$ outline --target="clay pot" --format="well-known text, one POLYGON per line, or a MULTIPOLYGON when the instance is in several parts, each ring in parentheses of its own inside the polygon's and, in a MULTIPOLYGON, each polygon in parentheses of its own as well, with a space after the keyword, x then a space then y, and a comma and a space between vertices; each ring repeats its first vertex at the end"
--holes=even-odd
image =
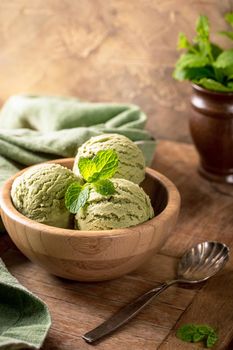
POLYGON ((233 93, 221 93, 207 90, 197 85, 193 84, 192 86, 193 90, 191 99, 191 103, 193 111, 190 118, 190 129, 193 140, 200 156, 200 164, 199 171, 201 175, 213 181, 229 183, 233 184, 233 93))

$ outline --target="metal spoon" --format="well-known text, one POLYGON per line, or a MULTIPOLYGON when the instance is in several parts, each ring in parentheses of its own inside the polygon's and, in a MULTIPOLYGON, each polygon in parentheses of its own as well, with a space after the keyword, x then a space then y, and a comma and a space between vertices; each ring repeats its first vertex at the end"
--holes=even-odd
POLYGON ((229 249, 226 245, 219 242, 204 242, 196 245, 186 252, 181 259, 178 265, 177 274, 177 279, 166 282, 159 286, 150 290, 123 308, 97 327, 84 335, 83 338, 87 343, 92 343, 98 340, 117 329, 135 316, 149 303, 157 296, 170 286, 179 283, 188 283, 193 284, 202 282, 208 279, 217 273, 226 263, 229 257, 229 249))

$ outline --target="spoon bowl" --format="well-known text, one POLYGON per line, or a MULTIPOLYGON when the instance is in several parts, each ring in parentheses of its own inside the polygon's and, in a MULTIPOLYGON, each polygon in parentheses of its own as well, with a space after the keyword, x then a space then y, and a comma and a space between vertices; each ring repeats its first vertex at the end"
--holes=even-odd
POLYGON ((229 258, 229 248, 225 244, 218 242, 202 242, 193 247, 184 254, 180 261, 178 265, 178 269, 177 274, 180 283, 182 279, 186 283, 196 283, 204 281, 208 279, 212 276, 216 274, 225 264, 229 258))

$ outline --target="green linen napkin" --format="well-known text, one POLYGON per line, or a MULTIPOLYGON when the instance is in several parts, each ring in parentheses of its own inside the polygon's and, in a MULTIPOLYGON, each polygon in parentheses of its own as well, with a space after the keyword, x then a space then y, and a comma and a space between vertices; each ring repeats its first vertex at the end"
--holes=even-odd
POLYGON ((1 259, 0 260, 0 349, 9 350, 24 349, 28 348, 37 349, 41 347, 49 329, 51 324, 51 318, 47 306, 38 298, 31 293, 18 282, 9 272, 6 268, 1 259))
POLYGON ((124 135, 135 141, 142 150, 148 164, 151 162, 155 146, 155 141, 144 129, 147 118, 137 105, 108 103, 93 103, 81 102, 75 98, 41 96, 19 95, 10 97, 6 102, 0 112, 0 186, 10 176, 23 167, 57 158, 66 157, 74 157, 79 146, 92 136, 99 135, 103 133, 119 133, 124 135))

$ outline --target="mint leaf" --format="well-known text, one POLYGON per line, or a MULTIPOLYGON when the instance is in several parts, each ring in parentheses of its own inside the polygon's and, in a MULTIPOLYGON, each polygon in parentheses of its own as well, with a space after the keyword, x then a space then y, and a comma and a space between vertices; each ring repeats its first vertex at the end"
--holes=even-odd
POLYGON ((89 190, 90 192, 89 186, 83 185, 85 186, 82 186, 78 183, 72 183, 68 188, 65 195, 65 203, 66 207, 72 214, 76 214, 81 207, 84 207, 89 197, 89 190))
POLYGON ((209 39, 209 21, 207 16, 202 15, 201 14, 197 20, 196 27, 197 36, 198 40, 204 40, 209 39))
POLYGON ((180 339, 187 342, 195 342, 204 341, 206 344, 207 348, 211 348, 217 341, 218 337, 214 329, 211 327, 207 325, 201 325, 188 324, 181 326, 177 331, 176 336, 180 339))
POLYGON ((207 347, 208 348, 209 348, 213 347, 218 340, 218 337, 215 331, 212 332, 208 335, 206 343, 207 347))
POLYGON ((84 185, 79 195, 76 205, 76 214, 80 208, 85 206, 86 203, 89 197, 90 190, 89 186, 86 186, 84 185))
POLYGON ((207 89, 220 92, 229 92, 233 91, 231 87, 226 86, 212 79, 207 78, 203 78, 198 81, 194 81, 199 85, 200 85, 206 88, 207 89))
POLYGON ((100 180, 96 182, 93 183, 94 189, 95 187, 96 192, 100 193, 100 194, 105 196, 112 195, 115 193, 115 188, 113 183, 109 180, 105 179, 106 180, 100 180))
POLYGON ((179 59, 176 64, 176 67, 180 69, 184 68, 195 67, 203 67, 209 64, 210 63, 209 58, 200 54, 192 53, 187 53, 182 55, 181 55, 179 59))
POLYGON ((115 173, 117 169, 118 165, 118 156, 116 152, 116 151, 109 149, 110 150, 103 151, 99 151, 93 159, 96 165, 97 171, 99 175, 98 179, 102 179, 100 180, 111 178, 115 173))
POLYGON ((202 335, 207 335, 212 332, 214 332, 213 328, 207 325, 196 325, 196 327, 199 333, 204 334, 202 335))
POLYGON ((82 191, 82 187, 79 183, 75 182, 68 187, 68 188, 65 195, 65 205, 68 210, 72 213, 74 214, 77 212, 76 209, 76 203, 80 193, 82 191))
POLYGON ((191 342, 193 341, 193 337, 196 332, 196 327, 192 324, 188 324, 181 326, 176 333, 176 336, 180 339, 187 342, 191 342))
POLYGON ((177 49, 190 49, 192 46, 189 41, 185 34, 181 32, 179 34, 177 46, 177 49))
POLYGON ((205 67, 194 67, 179 69, 180 68, 175 69, 173 73, 173 77, 178 80, 199 80, 206 77, 215 79, 215 75, 212 67, 211 66, 207 66, 205 67))
POLYGON ((193 336, 193 342, 197 342, 202 341, 205 337, 207 335, 203 334, 200 334, 196 329, 196 332, 193 336))
POLYGON ((78 166, 80 173, 85 180, 88 181, 88 179, 91 175, 92 177, 95 172, 96 174, 96 165, 93 161, 93 159, 82 157, 81 157, 78 162, 78 166))
POLYGON ((218 57, 214 64, 214 66, 218 68, 222 68, 233 67, 233 49, 229 49, 221 53, 218 57))
POLYGON ((226 13, 224 19, 225 17, 225 19, 233 28, 233 12, 228 12, 230 13, 226 13))
POLYGON ((85 180, 90 183, 102 179, 107 179, 112 177, 115 173, 117 169, 118 165, 118 157, 117 153, 113 150, 110 149, 108 150, 99 151, 93 158, 87 158, 81 157, 79 160, 78 165, 80 173, 85 180))

